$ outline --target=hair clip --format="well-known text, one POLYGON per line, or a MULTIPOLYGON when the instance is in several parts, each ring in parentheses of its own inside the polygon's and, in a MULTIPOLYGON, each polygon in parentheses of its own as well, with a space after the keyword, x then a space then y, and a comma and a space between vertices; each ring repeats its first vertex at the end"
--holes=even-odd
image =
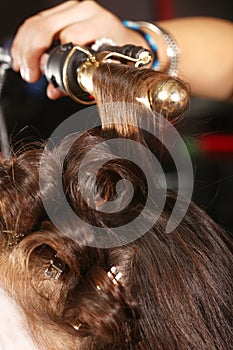
POLYGON ((50 261, 50 263, 49 267, 46 268, 45 273, 44 271, 45 276, 49 277, 51 279, 58 280, 63 272, 64 272, 65 268, 65 263, 61 260, 55 255, 50 261))
POLYGON ((6 234, 7 234, 8 240, 8 245, 9 247, 13 247, 19 244, 21 241, 25 236, 23 233, 18 233, 12 230, 3 230, 2 232, 6 234))
MULTIPOLYGON (((122 272, 116 273, 116 267, 114 266, 112 266, 110 270, 107 273, 108 276, 111 281, 114 285, 119 285, 119 281, 122 276, 122 272)), ((97 290, 101 291, 101 287, 98 285, 96 286, 97 290)))
POLYGON ((122 276, 122 273, 120 272, 116 273, 116 267, 114 266, 112 267, 111 268, 109 272, 108 270, 108 274, 107 272, 109 278, 111 279, 112 283, 116 285, 120 283, 118 282, 122 276))
POLYGON ((82 323, 80 323, 76 325, 71 324, 72 327, 77 331, 79 331, 80 327, 81 329, 82 323))

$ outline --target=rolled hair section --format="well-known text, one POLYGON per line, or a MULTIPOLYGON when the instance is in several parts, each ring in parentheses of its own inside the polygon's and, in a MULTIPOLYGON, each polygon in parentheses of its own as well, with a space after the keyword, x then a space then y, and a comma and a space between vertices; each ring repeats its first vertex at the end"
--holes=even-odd
POLYGON ((185 117, 189 105, 190 89, 188 84, 178 78, 172 77, 164 73, 144 68, 140 69, 123 65, 119 65, 108 63, 99 66, 95 71, 93 76, 93 80, 95 91, 96 100, 100 113, 103 129, 115 129, 119 136, 131 136, 138 131, 129 124, 132 119, 136 124, 142 115, 132 117, 132 113, 135 113, 135 108, 137 111, 137 106, 141 106, 141 114, 143 114, 143 108, 155 114, 163 117, 173 124, 185 117), (124 102, 124 106, 120 106, 120 102, 124 102), (114 111, 114 103, 118 105, 114 111), (133 108, 132 105, 136 106, 133 108))
POLYGON ((26 148, 26 149, 19 151, 10 158, 6 160, 2 158, 0 160, 0 191, 1 195, 0 202, 0 221, 1 229, 7 240, 10 245, 14 246, 14 240, 18 236, 23 236, 35 228, 40 222, 45 215, 40 197, 39 183, 38 178, 38 172, 39 162, 42 150, 40 146, 34 145, 26 148))
POLYGON ((138 342, 134 333, 132 337, 132 329, 136 329, 137 307, 136 303, 122 285, 120 280, 116 281, 111 275, 110 269, 107 273, 102 267, 96 265, 91 268, 81 280, 79 285, 70 293, 68 306, 65 312, 65 321, 72 324, 77 331, 79 336, 84 337, 92 336, 97 342, 108 344, 114 344, 114 349, 118 347, 122 349, 128 349, 127 344, 135 344, 138 342))
POLYGON ((70 204, 73 209, 83 220, 99 227, 116 227, 125 224, 134 218, 142 209, 147 197, 147 183, 146 178, 141 169, 137 165, 130 161, 122 158, 120 153, 114 147, 115 155, 110 146, 106 143, 107 139, 101 135, 101 130, 96 130, 91 133, 89 133, 84 136, 77 137, 66 157, 64 164, 63 184, 65 193, 70 204), (117 185, 121 180, 126 180, 130 182, 134 192, 130 203, 128 203, 128 190, 123 185, 120 191, 117 191, 117 185), (116 201, 115 212, 109 213, 102 210, 102 206, 107 202, 116 201), (82 165, 83 169, 82 177, 78 175, 82 165), (92 152, 90 157, 88 152, 92 152), (86 194, 85 199, 82 194, 86 194))

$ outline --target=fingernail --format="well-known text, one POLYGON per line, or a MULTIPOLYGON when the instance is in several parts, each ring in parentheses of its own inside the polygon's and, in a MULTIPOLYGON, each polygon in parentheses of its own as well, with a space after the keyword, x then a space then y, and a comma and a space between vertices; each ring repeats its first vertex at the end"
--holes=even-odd
POLYGON ((30 82, 31 78, 31 73, 29 68, 24 66, 20 68, 20 73, 23 79, 29 82, 30 82))

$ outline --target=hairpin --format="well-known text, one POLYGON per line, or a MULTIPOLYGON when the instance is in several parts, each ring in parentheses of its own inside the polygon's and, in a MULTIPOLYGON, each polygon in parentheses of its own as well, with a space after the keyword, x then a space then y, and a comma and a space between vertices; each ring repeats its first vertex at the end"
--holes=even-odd
POLYGON ((80 331, 79 330, 82 325, 82 323, 79 323, 76 325, 71 324, 71 325, 76 331, 80 331))
POLYGON ((23 233, 18 233, 12 230, 3 230, 2 232, 6 234, 7 234, 8 240, 8 245, 9 247, 13 247, 19 244, 21 241, 25 236, 23 233))
POLYGON ((44 271, 45 276, 49 277, 51 279, 58 280, 63 272, 64 272, 65 268, 65 263, 56 256, 56 253, 54 257, 55 258, 51 258, 49 267, 46 268, 45 273, 44 271))
POLYGON ((109 278, 111 279, 113 284, 117 285, 118 283, 118 282, 122 276, 122 273, 120 272, 116 273, 116 269, 117 270, 115 266, 112 266, 110 270, 109 272, 108 270, 108 274, 107 272, 109 278))
MULTIPOLYGON (((119 285, 119 281, 122 276, 122 273, 120 272, 116 272, 117 270, 115 266, 112 266, 110 270, 107 273, 108 276, 114 285, 119 285)), ((98 285, 96 287, 100 292, 101 288, 99 285, 98 285)))

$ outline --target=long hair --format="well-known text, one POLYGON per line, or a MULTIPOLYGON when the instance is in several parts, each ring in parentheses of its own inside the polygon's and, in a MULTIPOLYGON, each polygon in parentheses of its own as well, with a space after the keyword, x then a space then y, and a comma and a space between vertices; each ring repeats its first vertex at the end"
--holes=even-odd
MULTIPOLYGON (((69 136, 46 155, 45 161, 41 162, 45 144, 41 143, 16 152, 9 161, 0 160, 0 232, 0 285, 17 304, 25 318, 28 329, 39 350, 89 350, 93 349, 100 350, 197 350, 228 350, 233 348, 232 335, 232 240, 205 212, 192 203, 180 225, 169 235, 165 229, 176 200, 176 194, 168 189, 164 209, 156 223, 150 210, 143 210, 148 194, 148 184, 141 168, 129 160, 111 156, 115 153, 105 141, 119 136, 135 139, 144 144, 148 143, 140 128, 130 126, 126 120, 126 129, 121 119, 122 127, 116 129, 114 125, 90 130, 84 134, 69 136), (143 216, 141 221, 150 225, 146 233, 128 243, 105 249, 95 245, 97 228, 103 228, 107 238, 115 234, 113 228, 126 225, 139 215, 143 216), (63 189, 67 202, 74 213, 81 218, 79 225, 75 227, 63 211, 63 203, 59 199, 59 188, 57 184, 57 173, 62 170, 63 189), (128 192, 123 187, 120 194, 116 185, 122 179, 131 183, 134 191, 131 202, 127 203, 128 192), (60 230, 51 220, 44 207, 44 200, 48 200, 54 212, 60 219, 60 230), (117 201, 119 211, 104 213, 100 210, 105 203, 117 201), (100 158, 109 160, 99 169, 97 176, 93 170, 100 158), (85 158, 87 159, 83 177, 79 179, 78 174, 85 158), (67 148, 67 144, 71 145, 63 163, 61 157, 67 148), (101 144, 101 152, 95 146, 101 144), (83 198, 84 191, 88 196, 83 198), (91 157, 87 155, 93 150, 91 157)), ((104 125, 108 125, 108 114, 115 120, 119 120, 118 114, 122 112, 109 99, 115 88, 115 84, 104 84, 105 75, 110 73, 107 65, 94 82, 99 100, 100 115, 104 125), (104 107, 104 95, 107 102, 104 107)), ((150 159, 145 152, 142 164, 150 169, 150 159)), ((134 107, 130 102, 126 115, 136 114, 134 107)), ((129 76, 135 77, 135 70, 127 72, 129 76)), ((135 228, 140 230, 142 225, 139 221, 135 228)), ((157 198, 152 198, 156 211, 157 198)), ((153 127, 163 127, 157 124, 153 127)))

